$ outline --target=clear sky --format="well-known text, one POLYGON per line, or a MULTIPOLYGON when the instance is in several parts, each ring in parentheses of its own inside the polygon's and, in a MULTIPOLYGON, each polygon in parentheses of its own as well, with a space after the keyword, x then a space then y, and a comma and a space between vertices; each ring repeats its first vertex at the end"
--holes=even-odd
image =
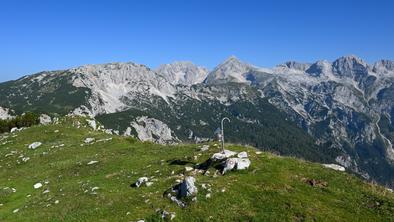
POLYGON ((343 55, 356 54, 370 63, 382 58, 394 60, 394 1, 372 0, 366 1, 335 0, 331 1, 275 0, 270 1, 234 0, 113 0, 101 1, 75 0, 0 0, 0 81, 15 79, 25 75, 45 70, 58 70, 88 64, 131 61, 144 64, 154 68, 160 64, 186 60, 211 68, 232 54, 243 60, 260 66, 269 67, 290 60, 305 62, 311 62, 321 59, 333 60, 343 55))

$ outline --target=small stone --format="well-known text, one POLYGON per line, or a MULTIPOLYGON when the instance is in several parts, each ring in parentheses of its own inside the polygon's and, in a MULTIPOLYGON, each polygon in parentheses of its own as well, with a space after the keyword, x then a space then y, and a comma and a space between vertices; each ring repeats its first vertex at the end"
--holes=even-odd
POLYGON ((262 154, 264 152, 258 151, 254 152, 258 155, 262 154))
POLYGON ((58 204, 59 204, 59 200, 57 200, 53 203, 58 204))
POLYGON ((209 149, 209 145, 203 145, 201 149, 199 149, 203 152, 210 150, 209 149))
POLYGON ((88 165, 92 165, 98 163, 100 161, 91 161, 86 164, 88 165))
POLYGON ((206 199, 212 198, 211 197, 211 193, 207 193, 209 194, 206 194, 206 199))
POLYGON ((153 182, 146 182, 146 186, 149 187, 153 185, 153 182))
POLYGON ((195 168, 187 166, 185 168, 186 173, 187 172, 189 172, 193 170, 195 168))
POLYGON ((42 183, 38 183, 34 184, 33 188, 34 186, 34 189, 38 189, 42 187, 43 186, 42 183))
POLYGON ((43 190, 43 194, 49 193, 50 192, 47 188, 44 192, 43 190))
POLYGON ((99 189, 99 187, 94 187, 90 190, 93 192, 99 189))
POLYGON ((84 143, 88 144, 92 143, 95 139, 93 138, 86 138, 84 141, 84 143))
POLYGON ((15 209, 14 211, 13 209, 13 213, 15 213, 19 212, 19 209, 15 209))
POLYGON ((136 187, 139 187, 143 184, 147 182, 148 182, 149 179, 146 177, 143 177, 139 178, 135 184, 136 187))
POLYGON ((35 149, 41 146, 43 144, 40 142, 35 142, 31 144, 27 147, 30 149, 35 149))

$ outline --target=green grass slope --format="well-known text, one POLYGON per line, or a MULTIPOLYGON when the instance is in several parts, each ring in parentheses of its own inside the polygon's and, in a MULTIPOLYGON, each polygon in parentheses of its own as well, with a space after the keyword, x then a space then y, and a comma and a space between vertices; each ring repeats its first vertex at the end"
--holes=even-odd
POLYGON ((183 169, 206 160, 219 149, 211 144, 209 151, 200 152, 197 145, 166 146, 138 142, 133 139, 120 137, 92 131, 84 127, 76 128, 77 119, 67 119, 62 124, 46 126, 36 126, 14 134, 0 136, 0 221, 136 221, 140 219, 147 221, 161 221, 156 209, 160 209, 176 213, 175 221, 393 221, 394 209, 394 195, 382 187, 368 184, 349 174, 324 168, 319 164, 278 156, 268 153, 256 154, 255 148, 227 145, 228 149, 236 151, 247 151, 252 162, 251 168, 244 171, 231 172, 225 175, 214 176, 215 169, 209 169, 210 175, 196 174, 196 183, 198 188, 197 201, 189 201, 187 207, 182 209, 163 196, 164 192, 176 184, 175 180, 183 178, 180 174, 192 174, 183 169), (154 177, 152 186, 136 188, 129 186, 142 176, 154 177), (28 145, 38 140, 43 145, 34 150, 28 149, 28 145), (205 198, 208 191, 202 188, 201 184, 209 184, 211 188, 211 198, 205 198), (95 138, 96 142, 87 146, 83 141, 89 137, 95 138), (34 190, 33 185, 40 181, 44 187, 34 190), (182 160, 186 165, 171 164, 175 160, 182 160), (23 162, 23 157, 29 157, 29 161, 23 162), (91 161, 99 161, 95 164, 87 165, 91 161), (316 182, 313 187, 312 181, 316 182))

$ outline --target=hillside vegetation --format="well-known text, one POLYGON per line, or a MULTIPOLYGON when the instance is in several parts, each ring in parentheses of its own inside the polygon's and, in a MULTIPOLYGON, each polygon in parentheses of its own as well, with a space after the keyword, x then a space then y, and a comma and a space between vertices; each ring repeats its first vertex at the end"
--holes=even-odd
POLYGON ((214 144, 210 144, 209 151, 200 151, 201 145, 187 144, 168 146, 139 142, 134 139, 111 135, 91 130, 85 123, 85 119, 67 118, 56 124, 45 126, 34 126, 20 132, 0 135, 0 221, 139 221, 162 221, 159 211, 164 210, 175 214, 174 221, 392 221, 394 213, 394 195, 385 188, 367 183, 347 173, 324 168, 320 164, 308 162, 293 158, 279 156, 266 152, 260 153, 254 148, 227 144, 227 149, 235 151, 247 151, 252 164, 248 170, 230 172, 224 175, 217 174, 212 167, 206 175, 198 173, 194 175, 198 189, 197 200, 185 200, 188 207, 180 208, 163 194, 186 175, 194 174, 194 171, 185 172, 185 167, 204 162, 220 149, 214 144), (137 188, 131 186, 139 177, 147 176, 154 184, 137 188), (35 141, 43 144, 34 150, 27 147, 35 141), (43 187, 33 188, 37 183, 41 183, 43 187), (94 141, 86 142, 86 138, 94 138, 94 141))

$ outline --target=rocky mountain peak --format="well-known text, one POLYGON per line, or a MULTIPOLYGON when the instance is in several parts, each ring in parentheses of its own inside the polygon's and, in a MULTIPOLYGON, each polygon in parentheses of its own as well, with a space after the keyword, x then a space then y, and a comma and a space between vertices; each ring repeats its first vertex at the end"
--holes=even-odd
POLYGON ((173 63, 161 65, 157 70, 156 68, 156 72, 160 74, 170 82, 174 84, 189 85, 197 84, 203 82, 205 78, 206 78, 208 74, 208 70, 204 67, 198 66, 192 63, 193 62, 183 61, 178 61, 173 63))
POLYGON ((377 62, 376 62, 373 67, 373 72, 379 73, 378 72, 384 73, 393 72, 394 72, 394 61, 390 60, 381 60, 377 62))
POLYGON ((302 71, 308 70, 307 69, 312 65, 308 63, 301 63, 294 61, 289 61, 281 65, 287 67, 288 69, 292 69, 302 71))
POLYGON ((349 55, 351 56, 347 56, 341 57, 333 62, 333 69, 334 73, 341 77, 358 78, 361 76, 365 76, 368 75, 368 64, 358 57, 353 55, 349 55))
POLYGON ((241 61, 237 58, 235 56, 231 56, 219 65, 210 73, 208 75, 205 81, 205 83, 211 84, 212 83, 236 82, 240 83, 247 82, 248 82, 245 77, 245 74, 254 68, 250 65, 241 61))
POLYGON ((318 61, 310 66, 305 72, 312 76, 317 77, 322 75, 327 74, 332 72, 332 64, 329 62, 325 60, 320 60, 322 61, 318 61))

